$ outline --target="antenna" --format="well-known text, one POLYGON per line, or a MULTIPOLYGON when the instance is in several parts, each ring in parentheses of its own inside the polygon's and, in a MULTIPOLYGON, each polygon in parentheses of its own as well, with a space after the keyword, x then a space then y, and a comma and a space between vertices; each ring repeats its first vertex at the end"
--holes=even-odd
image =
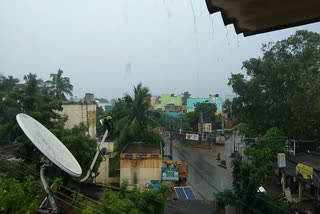
POLYGON ((73 177, 80 177, 82 173, 82 169, 77 161, 71 153, 59 139, 49 131, 49 130, 36 120, 28 115, 23 113, 19 113, 21 114, 17 114, 16 119, 19 125, 23 131, 30 140, 43 154, 46 158, 41 159, 40 175, 42 183, 47 194, 48 199, 52 208, 52 213, 57 213, 58 211, 57 207, 54 200, 53 196, 47 183, 44 174, 46 167, 50 166, 50 161, 56 165, 68 174, 73 177))

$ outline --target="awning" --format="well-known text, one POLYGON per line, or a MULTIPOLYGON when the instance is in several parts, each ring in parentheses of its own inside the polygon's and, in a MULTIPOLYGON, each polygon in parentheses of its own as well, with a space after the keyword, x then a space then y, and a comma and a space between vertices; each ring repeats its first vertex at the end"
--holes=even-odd
POLYGON ((257 0, 205 0, 210 14, 218 12, 221 12, 222 17, 225 25, 233 24, 237 34, 243 33, 245 37, 248 36, 273 31, 301 25, 308 24, 320 21, 320 0, 263 0, 265 1, 257 0))

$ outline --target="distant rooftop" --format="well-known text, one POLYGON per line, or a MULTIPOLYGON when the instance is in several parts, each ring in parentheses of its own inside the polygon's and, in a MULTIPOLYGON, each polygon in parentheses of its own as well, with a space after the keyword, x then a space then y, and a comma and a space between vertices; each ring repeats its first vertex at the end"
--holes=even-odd
POLYGON ((161 154, 160 147, 159 145, 142 145, 138 143, 132 143, 134 144, 129 144, 123 152, 124 153, 131 153, 148 154, 161 154))
POLYGON ((293 157, 288 157, 288 161, 289 160, 295 163, 301 163, 305 165, 309 166, 316 170, 320 171, 320 156, 316 154, 303 154, 301 155, 297 155, 293 157))

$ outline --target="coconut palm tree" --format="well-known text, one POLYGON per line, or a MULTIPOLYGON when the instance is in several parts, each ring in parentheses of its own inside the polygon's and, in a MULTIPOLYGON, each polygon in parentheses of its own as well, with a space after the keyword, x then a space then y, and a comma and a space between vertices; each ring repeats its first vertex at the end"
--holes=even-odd
POLYGON ((62 77, 63 71, 64 70, 59 69, 57 73, 58 74, 50 74, 50 78, 51 76, 52 80, 47 82, 51 85, 51 90, 56 99, 64 101, 67 100, 66 95, 68 95, 72 96, 72 93, 73 87, 70 83, 70 78, 68 77, 62 77))
POLYGON ((150 101, 151 95, 147 87, 143 87, 141 83, 134 87, 134 93, 133 97, 126 95, 123 99, 123 101, 126 105, 126 116, 119 120, 117 125, 117 129, 121 129, 120 134, 120 141, 128 140, 129 136, 133 140, 139 140, 142 133, 144 131, 150 126, 151 126, 155 123, 153 119, 153 112, 150 111, 150 101))

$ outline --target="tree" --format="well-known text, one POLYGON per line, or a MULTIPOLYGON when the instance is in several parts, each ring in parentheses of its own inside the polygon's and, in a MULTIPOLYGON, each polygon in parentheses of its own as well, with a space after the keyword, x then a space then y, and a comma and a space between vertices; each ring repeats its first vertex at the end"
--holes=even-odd
POLYGON ((245 151, 245 154, 252 160, 252 164, 257 168, 262 167, 270 167, 270 163, 272 163, 276 162, 278 153, 283 153, 285 152, 284 147, 284 142, 286 139, 283 132, 279 129, 275 127, 267 130, 265 135, 260 139, 256 146, 252 147, 248 147, 245 151))
POLYGON ((164 212, 165 202, 167 198, 170 191, 169 186, 161 185, 159 190, 151 190, 143 192, 142 193, 135 187, 132 192, 128 192, 128 183, 125 182, 121 184, 120 192, 118 193, 113 192, 107 187, 105 189, 103 198, 100 200, 101 204, 100 210, 104 213, 108 213, 112 214, 121 212, 126 213, 137 214, 135 213, 144 214, 160 214, 164 212))
POLYGON ((191 94, 187 91, 183 93, 182 96, 182 103, 183 105, 187 105, 187 99, 191 97, 191 94))
POLYGON ((265 133, 267 129, 274 127, 278 127, 285 132, 285 135, 292 138, 313 139, 319 137, 320 113, 320 87, 319 83, 320 79, 320 34, 306 31, 297 31, 295 34, 286 39, 274 43, 264 44, 262 48, 263 57, 253 58, 244 62, 242 68, 246 70, 248 78, 241 74, 233 74, 229 80, 229 84, 237 95, 232 104, 233 115, 236 123, 245 123, 250 130, 256 135, 265 133))
POLYGON ((151 96, 148 88, 142 86, 140 82, 134 89, 134 96, 127 95, 122 99, 118 100, 114 107, 112 111, 115 119, 119 119, 116 123, 116 132, 118 132, 120 136, 120 142, 141 140, 142 133, 143 133, 150 127, 154 126, 156 123, 154 119, 158 114, 150 110, 150 100, 151 96))
POLYGON ((226 190, 220 193, 214 194, 217 202, 221 206, 230 205, 236 207, 244 213, 256 213, 252 209, 250 210, 248 206, 252 207, 265 213, 288 213, 288 206, 279 200, 271 194, 263 194, 258 192, 258 188, 263 184, 265 176, 271 171, 271 163, 275 162, 277 158, 277 153, 281 153, 284 152, 283 143, 283 132, 277 128, 270 128, 267 132, 255 147, 248 147, 245 151, 246 155, 252 160, 252 164, 244 164, 238 159, 234 159, 232 162, 233 172, 232 170, 233 184, 233 190, 226 190))
POLYGON ((288 213, 288 204, 281 201, 276 197, 272 194, 268 193, 263 194, 258 192, 258 188, 262 185, 266 172, 265 168, 255 168, 250 164, 246 164, 242 163, 239 159, 235 159, 232 161, 233 173, 232 171, 233 183, 233 190, 224 190, 223 192, 215 193, 214 196, 218 205, 224 207, 222 206, 230 205, 236 208, 238 211, 237 213, 253 214, 259 211, 265 213, 269 213, 282 214, 288 213))
POLYGON ((187 116, 190 123, 190 127, 192 127, 194 131, 197 131, 198 127, 198 123, 201 113, 203 117, 210 117, 211 120, 213 125, 212 127, 217 128, 215 127, 221 128, 221 120, 219 120, 218 116, 215 114, 217 110, 216 104, 207 102, 202 102, 204 103, 197 103, 195 107, 195 111, 193 112, 187 113, 187 116))
POLYGON ((38 84, 38 80, 34 74, 30 74, 26 76, 26 83, 19 87, 15 87, 10 91, 8 93, 5 98, 0 100, 0 144, 3 144, 13 142, 16 140, 21 140, 26 142, 26 138, 22 133, 16 122, 16 114, 23 112, 28 114, 36 119, 43 124, 49 128, 52 128, 55 121, 60 118, 57 112, 58 110, 62 110, 61 105, 58 101, 54 100, 51 96, 45 95, 41 92, 41 88, 38 84))
POLYGON ((232 102, 228 99, 227 98, 223 106, 225 110, 225 113, 227 113, 227 119, 232 121, 232 102))
POLYGON ((54 95, 56 99, 63 101, 67 100, 66 95, 68 95, 72 96, 72 93, 73 87, 70 83, 70 81, 69 77, 62 77, 63 72, 60 68, 56 74, 53 73, 49 75, 52 79, 53 80, 47 82, 51 85, 51 90, 54 95))
POLYGON ((45 195, 41 184, 32 177, 29 176, 25 178, 25 181, 19 181, 16 179, 7 177, 5 174, 0 173, 0 205, 1 213, 36 213, 39 206, 45 195))
POLYGON ((10 91, 14 89, 19 81, 19 79, 15 78, 12 76, 8 76, 8 77, 1 75, 0 76, 0 98, 4 98, 10 91))
MULTIPOLYGON (((64 123, 61 122, 56 124, 53 129, 51 129, 52 133, 65 145, 79 163, 85 176, 89 169, 94 156, 97 150, 97 141, 89 137, 86 133, 88 129, 84 124, 77 125, 70 129, 64 129, 64 123)), ((57 169, 51 170, 52 177, 62 177, 64 185, 74 185, 74 180, 68 175, 61 170, 57 169)), ((103 157, 99 156, 93 169, 92 172, 97 172, 99 165, 103 157)))

